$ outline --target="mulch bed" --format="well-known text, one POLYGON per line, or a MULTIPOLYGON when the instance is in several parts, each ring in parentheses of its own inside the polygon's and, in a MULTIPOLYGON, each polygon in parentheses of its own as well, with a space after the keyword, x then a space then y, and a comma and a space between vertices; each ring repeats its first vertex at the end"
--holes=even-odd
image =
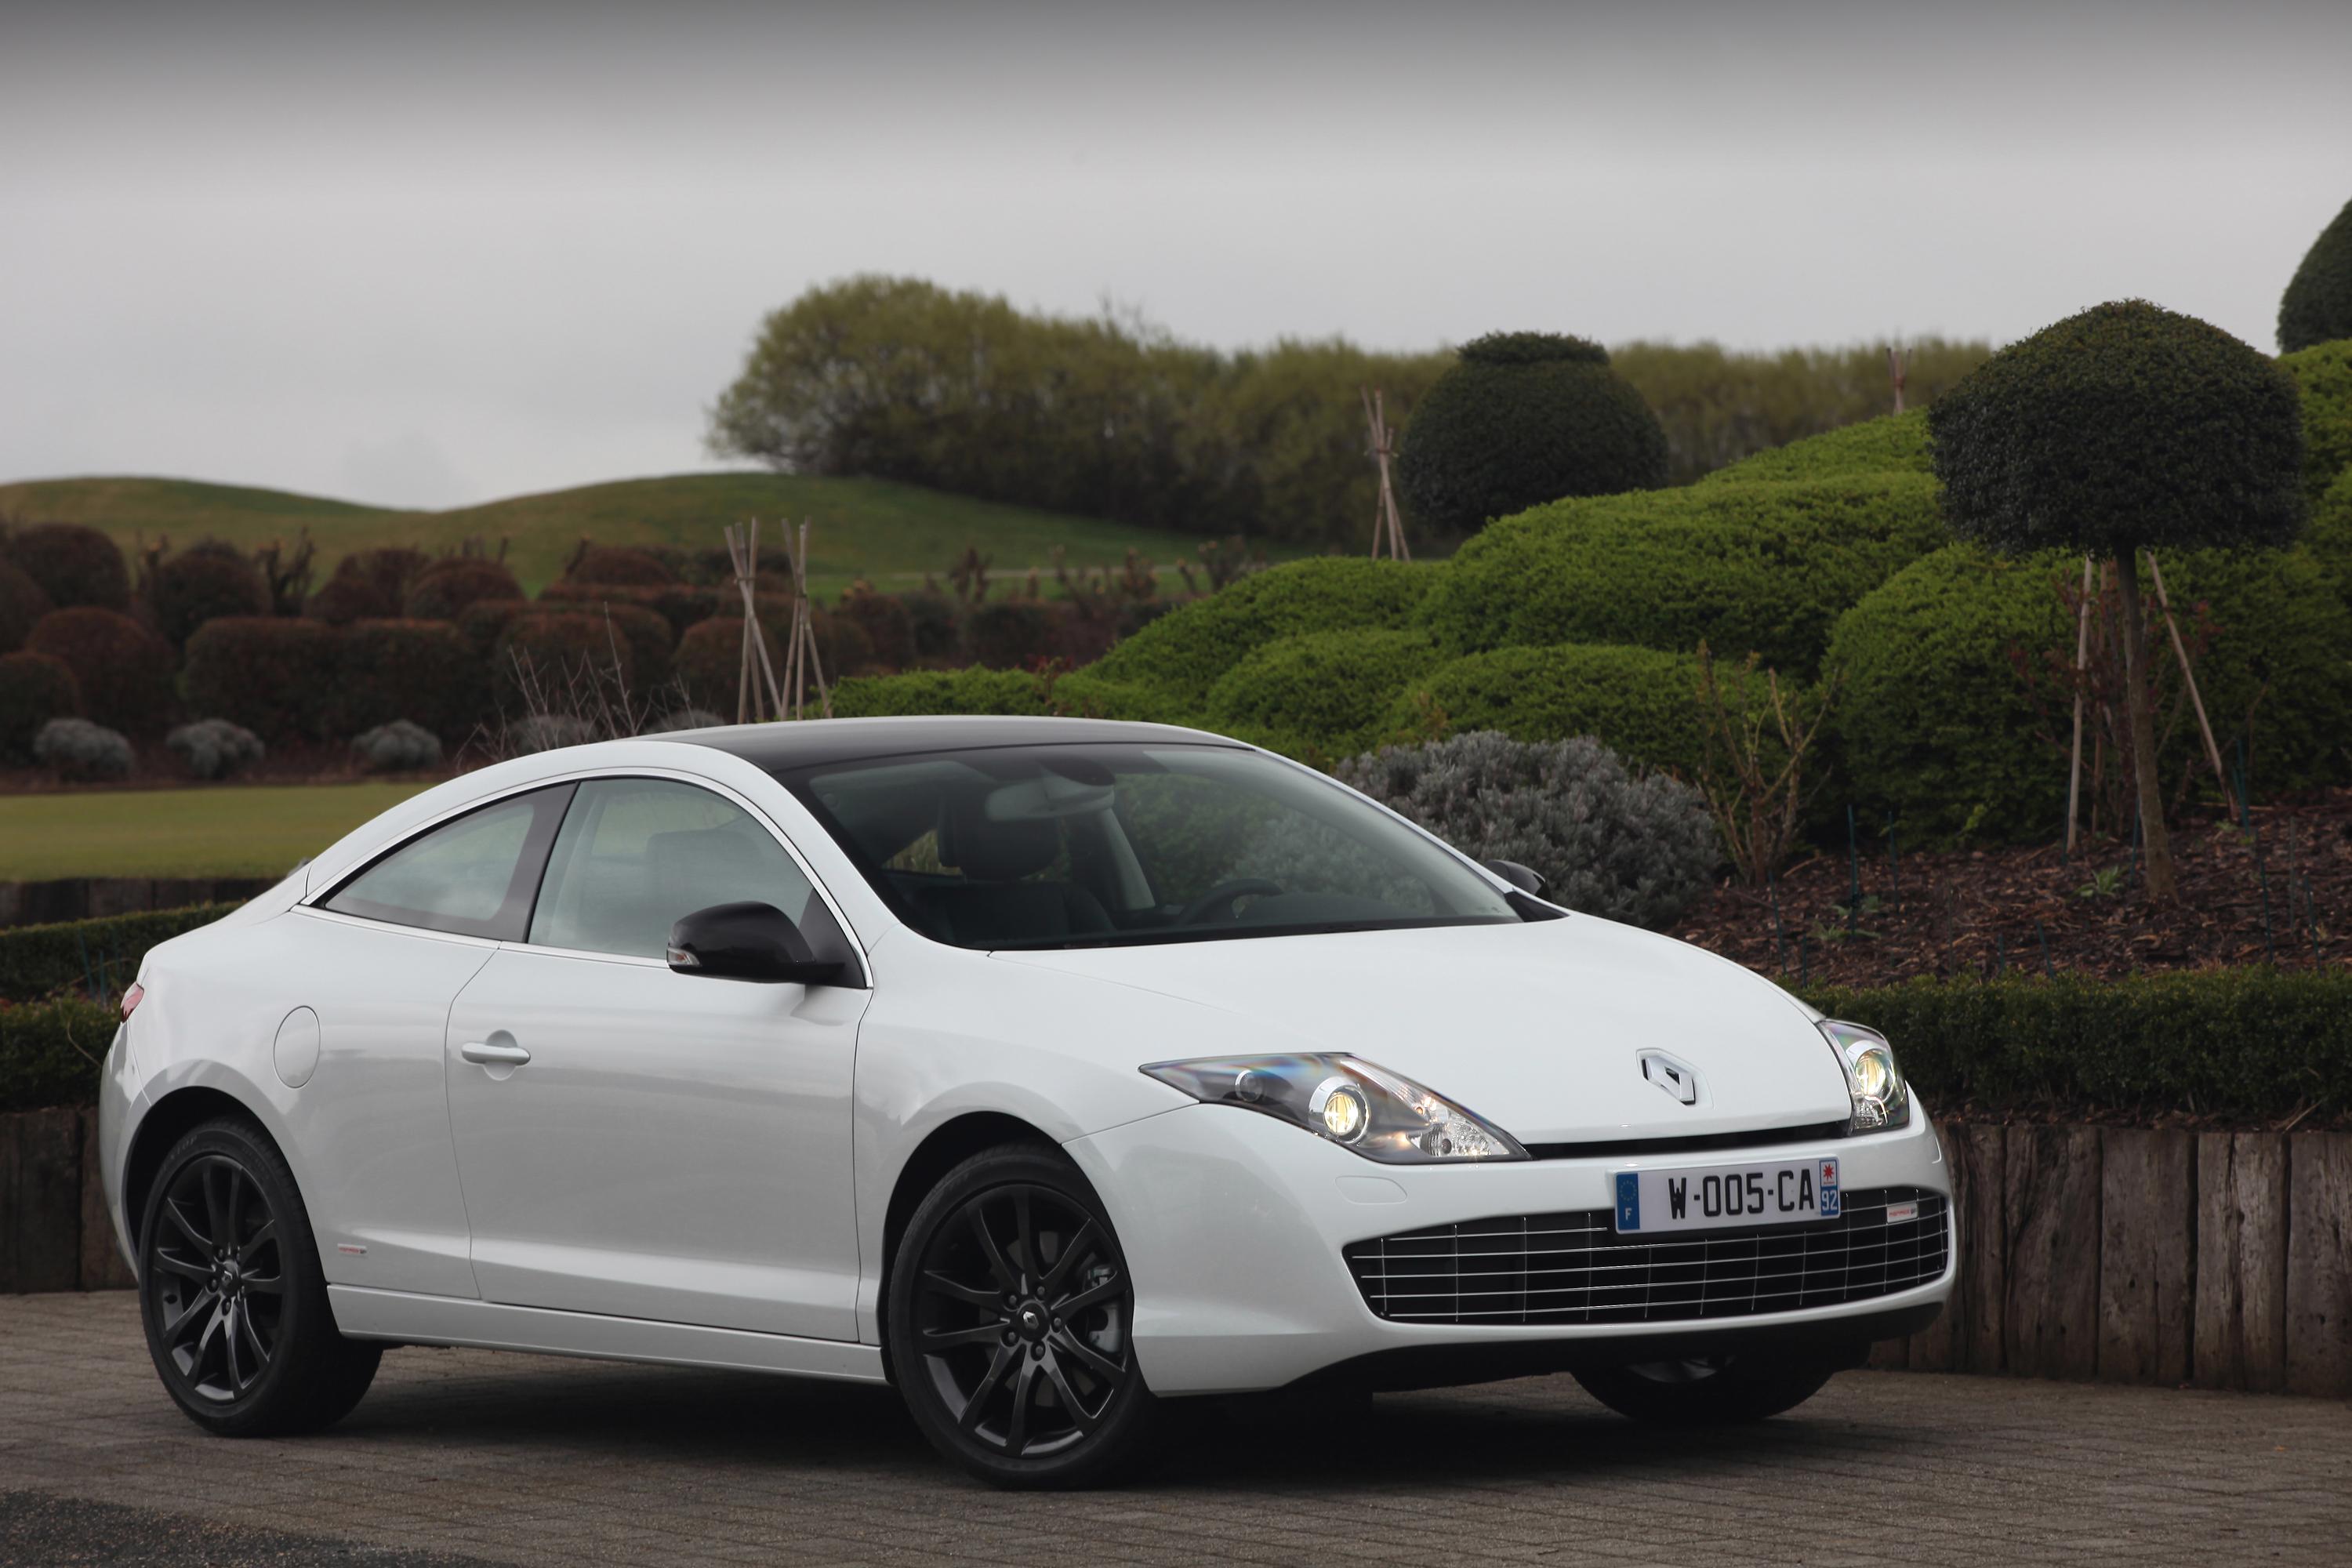
POLYGON ((1870 986, 1919 977, 2063 973, 2113 978, 2147 971, 2268 963, 2294 968, 2352 963, 2352 789, 2252 809, 2250 829, 2220 814, 2179 816, 2171 830, 2181 900, 2165 912, 2146 906, 2132 846, 2110 841, 2081 844, 2070 858, 2056 847, 1915 852, 1866 830, 1853 849, 1816 853, 1784 870, 1769 891, 1727 879, 1672 929, 1672 933, 1765 973, 1811 984, 1870 986))

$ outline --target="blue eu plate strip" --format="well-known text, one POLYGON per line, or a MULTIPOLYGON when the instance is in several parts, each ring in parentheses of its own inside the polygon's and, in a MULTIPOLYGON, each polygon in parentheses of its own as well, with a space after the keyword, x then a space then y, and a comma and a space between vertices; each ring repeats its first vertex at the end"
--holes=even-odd
POLYGON ((1618 1173, 1615 1178, 1616 1189, 1617 1227, 1620 1231, 1634 1231, 1640 1228, 1640 1201, 1638 1173, 1631 1172, 1618 1173))

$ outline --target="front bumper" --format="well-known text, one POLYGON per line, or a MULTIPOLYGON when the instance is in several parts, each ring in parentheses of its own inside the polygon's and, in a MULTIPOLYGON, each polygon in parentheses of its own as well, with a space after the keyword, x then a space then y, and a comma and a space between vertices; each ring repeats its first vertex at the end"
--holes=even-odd
MULTIPOLYGON (((1375 1383, 1473 1381, 1636 1348, 1664 1354, 1732 1343, 1845 1345, 1908 1332, 1932 1320, 1951 1292, 1958 1248, 1956 1232, 1941 1278, 1912 1289, 1846 1304, 1697 1322, 1492 1325, 1423 1324, 1385 1320, 1373 1313, 1341 1255, 1348 1245, 1402 1232, 1508 1215, 1612 1208, 1614 1173, 1633 1167, 1717 1166, 1749 1158, 1740 1151, 1431 1167, 1381 1166, 1266 1116, 1226 1107, 1189 1106, 1075 1141, 1066 1146, 1094 1184, 1117 1228, 1136 1289, 1136 1352, 1152 1389, 1167 1395, 1276 1388, 1362 1358, 1367 1367, 1416 1369, 1375 1383)), ((1950 1177, 1925 1110, 1916 1107, 1910 1127, 1887 1134, 1757 1149, 1756 1160, 1839 1159, 1848 1190, 1913 1186, 1950 1198, 1950 1177)))

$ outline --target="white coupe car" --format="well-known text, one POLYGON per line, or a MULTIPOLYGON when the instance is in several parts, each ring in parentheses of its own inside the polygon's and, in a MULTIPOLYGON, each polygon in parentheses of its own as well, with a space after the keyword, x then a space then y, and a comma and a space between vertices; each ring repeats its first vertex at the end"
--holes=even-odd
POLYGON ((1769 982, 1675 940, 1559 909, 1521 867, 1479 865, 1392 813, 1302 765, 1184 729, 1074 720, 951 718, 717 728, 542 752, 456 777, 372 821, 231 916, 150 952, 104 1067, 103 1177, 163 1385, 196 1423, 225 1435, 315 1429, 353 1408, 390 1344, 473 1345, 892 1384, 942 1452, 999 1484, 1077 1484, 1131 1459, 1165 1400, 1301 1384, 1379 1391, 1565 1370, 1628 1416, 1675 1421, 1751 1420, 1795 1406, 1874 1341, 1915 1331, 1941 1310, 1955 1276, 1948 1168, 1884 1038, 1819 1016, 1769 982))

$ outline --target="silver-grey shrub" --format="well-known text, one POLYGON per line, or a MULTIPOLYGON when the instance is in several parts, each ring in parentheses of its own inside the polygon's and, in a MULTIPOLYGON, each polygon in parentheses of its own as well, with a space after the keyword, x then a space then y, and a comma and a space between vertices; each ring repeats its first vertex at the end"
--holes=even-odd
POLYGON ((1525 864, 1547 879, 1546 899, 1574 910, 1657 930, 1670 923, 1706 889, 1720 855, 1719 840, 1699 792, 1667 774, 1637 773, 1591 736, 1548 742, 1523 742, 1496 731, 1473 731, 1416 747, 1387 747, 1340 764, 1336 776, 1432 831, 1478 860, 1507 859, 1525 864))
POLYGON ((432 731, 411 721, 401 719, 366 731, 353 739, 351 749, 364 770, 375 773, 400 773, 417 772, 437 767, 443 759, 443 744, 432 731))
POLYGON ((722 725, 729 722, 714 712, 690 707, 677 710, 646 724, 640 733, 647 735, 657 735, 700 728, 722 725))
POLYGON ((224 719, 206 719, 180 726, 168 732, 166 744, 198 779, 215 780, 229 777, 261 760, 267 752, 263 742, 252 731, 224 719))
POLYGON ((565 747, 591 743, 602 738, 596 725, 586 719, 562 713, 538 713, 524 718, 505 727, 502 750, 508 757, 519 757, 565 747))
POLYGON ((134 759, 131 745, 123 734, 85 720, 68 718, 48 721, 37 734, 33 749, 36 760, 71 780, 93 782, 121 779, 129 774, 134 759))

